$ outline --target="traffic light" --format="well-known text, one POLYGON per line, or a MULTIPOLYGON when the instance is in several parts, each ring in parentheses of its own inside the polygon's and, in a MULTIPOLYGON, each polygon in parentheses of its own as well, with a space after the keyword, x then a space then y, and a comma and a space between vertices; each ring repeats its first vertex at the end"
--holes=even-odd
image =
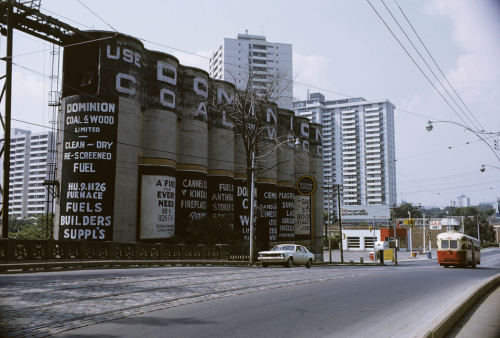
POLYGON ((343 233, 343 239, 346 239, 346 235, 347 234, 343 233))
POLYGON ((404 221, 404 225, 409 225, 411 227, 415 226, 414 225, 414 219, 405 219, 404 221))
POLYGON ((373 226, 369 226, 369 231, 371 232, 373 228, 373 226))

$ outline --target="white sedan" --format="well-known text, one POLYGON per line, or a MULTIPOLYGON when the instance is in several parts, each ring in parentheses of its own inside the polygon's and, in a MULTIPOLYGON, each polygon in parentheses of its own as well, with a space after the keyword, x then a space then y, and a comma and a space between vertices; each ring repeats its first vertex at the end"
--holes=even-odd
POLYGON ((259 252, 258 256, 258 260, 262 263, 263 267, 267 267, 270 264, 280 264, 286 267, 292 267, 292 265, 304 265, 310 269, 315 258, 314 254, 308 251, 304 246, 292 244, 281 244, 276 246, 272 250, 259 252))

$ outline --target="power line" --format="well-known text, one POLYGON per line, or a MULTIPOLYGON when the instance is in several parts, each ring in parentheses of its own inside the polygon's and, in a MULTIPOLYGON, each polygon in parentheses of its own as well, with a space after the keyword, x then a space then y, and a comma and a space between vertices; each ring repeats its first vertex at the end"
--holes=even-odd
POLYGON ((457 103, 449 92, 436 75, 432 69, 423 57, 412 41, 401 26, 398 21, 394 16, 383 0, 381 0, 381 1, 401 30, 410 43, 428 68, 434 76, 438 82, 448 95, 455 104, 462 112, 467 119, 473 124, 475 128, 479 129, 463 110, 457 103))
MULTIPOLYGON (((378 16, 397 41, 416 66, 428 81, 452 110, 462 121, 466 126, 467 124, 459 114, 455 110, 451 105, 436 87, 417 63, 393 32, 371 3, 369 0, 367 1, 378 16)), ((492 151, 495 155, 495 156, 500 162, 500 158, 496 152, 491 145, 487 142, 478 134, 469 128, 469 130, 482 140, 492 151)))
POLYGON ((456 95, 472 116, 484 131, 485 129, 480 123, 464 102, 460 96, 456 91, 455 89, 448 80, 447 78, 433 57, 430 52, 427 48, 418 34, 409 20, 399 5, 396 0, 394 0, 400 10, 410 26, 431 58, 434 63, 441 73, 442 75, 446 80, 450 87, 452 88, 456 95))
POLYGON ((92 13, 96 16, 102 21, 106 24, 113 30, 118 33, 118 31, 107 22, 98 15, 88 7, 79 0, 77 0, 78 2, 92 13))

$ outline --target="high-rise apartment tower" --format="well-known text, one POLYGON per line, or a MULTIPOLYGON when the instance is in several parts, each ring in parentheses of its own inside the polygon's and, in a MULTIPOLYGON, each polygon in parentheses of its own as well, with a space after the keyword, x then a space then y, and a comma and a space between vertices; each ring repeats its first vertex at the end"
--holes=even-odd
MULTIPOLYGON (((323 125, 323 184, 342 184, 341 204, 348 205, 364 205, 375 204, 392 206, 397 203, 394 123, 394 111, 395 107, 389 100, 377 101, 366 101, 363 97, 347 99, 327 101, 321 93, 311 93, 306 100, 294 102, 294 110, 296 115, 307 117, 323 125)), ((327 189, 325 189, 324 202, 326 211, 328 200, 327 189)))
MULTIPOLYGON (((54 160, 54 144, 53 133, 49 131, 34 133, 28 130, 18 129, 13 129, 11 134, 10 155, 10 168, 9 187, 10 191, 9 202, 9 216, 21 218, 30 217, 44 214, 48 210, 52 213, 52 206, 53 198, 45 187, 43 182, 54 179, 50 177, 54 160)), ((3 176, 3 168, 0 168, 0 175, 3 176)))
POLYGON ((283 90, 278 97, 277 103, 281 108, 292 109, 293 99, 292 71, 292 45, 290 44, 267 42, 265 36, 251 35, 247 34, 238 34, 237 39, 224 38, 212 55, 210 60, 209 71, 211 77, 215 79, 224 80, 235 84, 237 88, 241 89, 245 88, 249 79, 251 79, 251 86, 253 91, 257 92, 262 89, 271 81, 279 80, 279 88, 283 90))

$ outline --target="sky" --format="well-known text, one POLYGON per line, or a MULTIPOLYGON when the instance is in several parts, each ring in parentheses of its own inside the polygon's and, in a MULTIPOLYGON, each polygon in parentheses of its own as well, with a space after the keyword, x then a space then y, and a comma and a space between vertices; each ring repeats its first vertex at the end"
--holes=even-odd
MULTIPOLYGON (((482 134, 483 141, 471 130, 491 133, 500 132, 500 0, 308 0, 265 1, 193 0, 174 1, 86 0, 41 0, 41 12, 83 30, 101 30, 116 31, 142 39, 146 48, 173 54, 184 64, 208 70, 208 58, 223 38, 235 38, 240 33, 263 35, 271 42, 289 43, 293 45, 294 97, 305 100, 307 90, 323 93, 329 101, 349 97, 363 97, 367 100, 388 100, 395 105, 396 170, 398 202, 405 201, 424 206, 447 207, 462 194, 470 198, 471 205, 495 202, 500 196, 500 153, 493 150, 493 140, 499 140, 499 135, 482 134), (424 62, 397 24, 394 17, 423 57, 424 62), (435 122, 431 133, 425 129, 428 120, 449 122, 435 122), (486 171, 479 171, 484 163, 486 171)), ((54 110, 47 105, 51 88, 52 44, 15 30, 14 37, 12 127, 40 131, 50 127, 54 110)), ((0 55, 5 57, 6 37, 0 36, 0 55)), ((0 112, 5 113, 2 101, 0 112)))

